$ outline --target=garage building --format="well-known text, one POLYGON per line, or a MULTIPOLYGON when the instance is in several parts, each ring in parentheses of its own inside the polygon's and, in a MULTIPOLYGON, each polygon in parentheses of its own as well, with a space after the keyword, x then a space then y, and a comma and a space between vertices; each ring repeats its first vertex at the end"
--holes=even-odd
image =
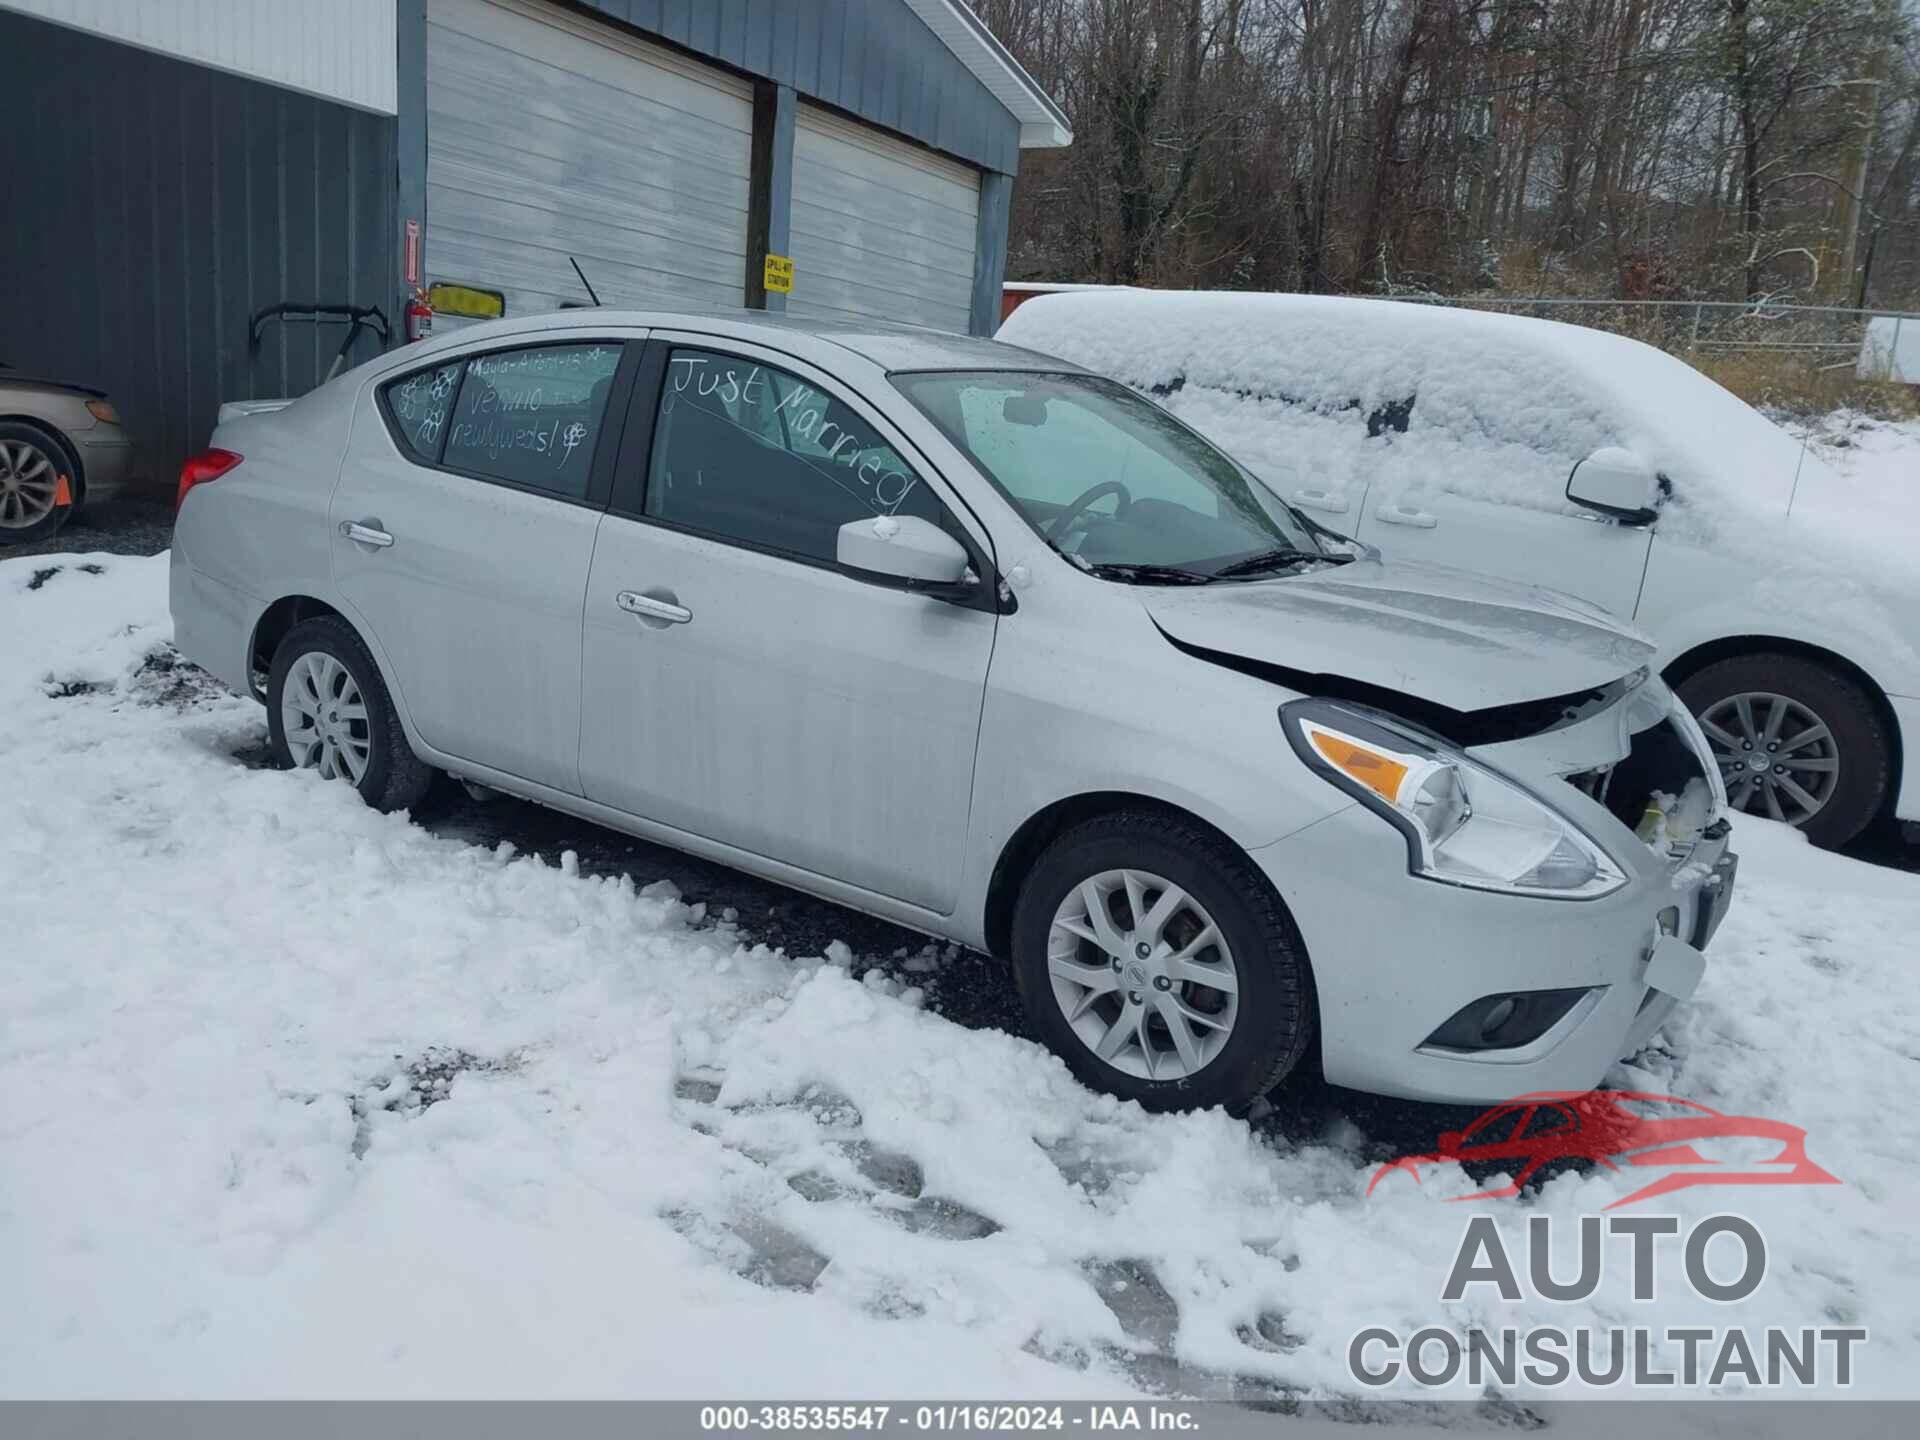
POLYGON ((590 302, 574 263, 605 305, 742 305, 816 316, 869 317, 986 334, 997 324, 1011 184, 1022 149, 1071 143, 1063 114, 960 0, 376 0, 201 0, 196 5, 103 6, 92 0, 0 0, 0 93, 9 94, 12 123, 0 129, 0 171, 32 206, 15 208, 0 236, 0 363, 110 390, 157 478, 205 441, 221 401, 302 393, 323 377, 346 332, 340 325, 251 320, 261 308, 290 300, 380 307, 391 339, 362 330, 349 355, 356 362, 403 338, 402 310, 415 285, 441 282, 494 298, 512 316, 590 302))

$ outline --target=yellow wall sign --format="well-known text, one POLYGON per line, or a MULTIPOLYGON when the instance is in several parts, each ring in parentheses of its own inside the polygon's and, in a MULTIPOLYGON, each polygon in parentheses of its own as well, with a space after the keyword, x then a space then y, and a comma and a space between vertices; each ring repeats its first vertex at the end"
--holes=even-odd
POLYGON ((428 288, 428 302, 436 314, 471 319, 493 319, 505 315, 505 298, 503 292, 448 282, 435 282, 428 288))
POLYGON ((765 257, 763 273, 764 290, 771 293, 790 294, 793 287, 794 263, 790 257, 770 253, 765 257))

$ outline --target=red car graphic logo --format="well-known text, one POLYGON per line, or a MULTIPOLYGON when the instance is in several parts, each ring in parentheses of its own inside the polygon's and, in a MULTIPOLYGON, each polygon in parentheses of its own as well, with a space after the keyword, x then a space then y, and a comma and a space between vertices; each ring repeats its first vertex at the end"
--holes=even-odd
POLYGON ((1603 1208, 1614 1209, 1697 1185, 1818 1185, 1842 1183, 1805 1155, 1805 1129, 1769 1119, 1726 1115, 1694 1102, 1641 1091, 1536 1092, 1487 1109, 1463 1131, 1441 1134, 1435 1152, 1401 1157, 1380 1166, 1368 1186, 1368 1195, 1388 1174, 1406 1170, 1418 1184, 1421 1164, 1509 1162, 1518 1167, 1506 1186, 1451 1198, 1465 1200, 1516 1196, 1541 1167, 1561 1161, 1582 1161, 1617 1171, 1624 1167, 1677 1167, 1603 1208), (1777 1150, 1751 1159, 1741 1153, 1732 1164, 1701 1150, 1765 1151, 1777 1144, 1777 1150))

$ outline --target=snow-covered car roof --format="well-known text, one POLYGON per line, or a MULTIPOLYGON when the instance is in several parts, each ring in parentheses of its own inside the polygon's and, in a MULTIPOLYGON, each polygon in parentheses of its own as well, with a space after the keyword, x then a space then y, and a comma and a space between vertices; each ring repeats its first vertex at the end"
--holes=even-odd
POLYGON ((1702 518, 1726 502, 1748 513, 1785 512, 1804 467, 1824 468, 1797 440, 1683 361, 1635 340, 1552 321, 1401 302, 1322 296, 1132 290, 1064 293, 1037 297, 1013 312, 998 338, 1057 354, 1161 396, 1259 470, 1263 460, 1295 473, 1311 468, 1314 483, 1350 481, 1363 468, 1373 478, 1497 496, 1515 503, 1560 507, 1572 462, 1607 444, 1632 448, 1675 482, 1678 509, 1702 518), (1393 446, 1399 433, 1419 437, 1419 446, 1393 446))

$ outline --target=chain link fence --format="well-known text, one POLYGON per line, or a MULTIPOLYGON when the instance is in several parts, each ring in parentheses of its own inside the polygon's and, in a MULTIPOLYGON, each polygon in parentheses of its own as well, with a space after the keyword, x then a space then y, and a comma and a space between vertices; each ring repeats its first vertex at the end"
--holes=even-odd
POLYGON ((1509 297, 1477 298, 1401 296, 1449 306, 1486 309, 1564 321, 1627 336, 1678 354, 1733 355, 1758 352, 1797 356, 1814 368, 1852 371, 1860 378, 1920 385, 1920 313, 1747 302, 1585 299, 1509 297))

